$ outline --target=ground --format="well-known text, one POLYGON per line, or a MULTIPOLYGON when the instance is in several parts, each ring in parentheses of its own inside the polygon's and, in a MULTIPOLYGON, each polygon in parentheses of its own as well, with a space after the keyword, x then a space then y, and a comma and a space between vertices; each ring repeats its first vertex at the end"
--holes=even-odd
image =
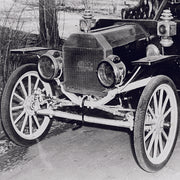
POLYGON ((121 129, 94 127, 87 126, 75 131, 69 128, 64 132, 47 138, 39 143, 28 148, 21 148, 21 150, 17 148, 14 154, 8 155, 0 161, 1 166, 3 162, 6 162, 6 168, 1 169, 0 176, 2 180, 55 180, 59 179, 66 180, 118 180, 120 179, 125 180, 137 180, 141 179, 146 180, 156 179, 161 180, 175 180, 180 178, 180 173, 179 169, 180 165, 180 137, 178 140, 176 148, 168 164, 159 172, 150 174, 143 171, 137 164, 133 156, 132 147, 131 149, 132 144, 129 132, 121 129))

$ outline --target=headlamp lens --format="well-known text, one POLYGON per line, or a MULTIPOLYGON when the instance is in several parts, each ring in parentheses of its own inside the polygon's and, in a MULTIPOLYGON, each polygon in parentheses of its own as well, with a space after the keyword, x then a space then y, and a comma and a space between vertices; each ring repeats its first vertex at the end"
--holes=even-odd
POLYGON ((112 67, 108 62, 104 61, 99 64, 98 73, 98 77, 100 81, 102 84, 103 85, 106 87, 111 87, 115 82, 114 72, 112 67))
POLYGON ((46 56, 42 56, 44 57, 41 57, 38 63, 38 68, 40 73, 43 78, 47 79, 51 79, 54 75, 55 71, 55 67, 52 60, 48 57, 46 56))

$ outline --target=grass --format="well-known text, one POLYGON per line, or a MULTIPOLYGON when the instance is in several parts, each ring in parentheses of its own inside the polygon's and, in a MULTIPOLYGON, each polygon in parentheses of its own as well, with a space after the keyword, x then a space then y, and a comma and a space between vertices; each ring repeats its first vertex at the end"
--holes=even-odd
POLYGON ((6 27, 0 27, 0 40, 1 38, 0 45, 0 78, 2 78, 2 81, 0 81, 0 87, 4 87, 5 84, 9 75, 15 67, 12 66, 14 66, 12 60, 12 58, 10 54, 10 49, 20 48, 29 46, 33 46, 37 45, 38 41, 38 36, 34 34, 25 33, 25 32, 18 30, 14 30, 10 28, 6 27))

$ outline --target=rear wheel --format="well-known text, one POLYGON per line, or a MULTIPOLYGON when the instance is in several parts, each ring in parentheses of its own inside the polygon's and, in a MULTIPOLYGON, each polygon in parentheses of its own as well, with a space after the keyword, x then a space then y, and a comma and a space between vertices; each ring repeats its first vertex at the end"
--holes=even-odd
POLYGON ((149 172, 159 171, 158 170, 165 166, 169 159, 174 149, 176 143, 178 131, 178 124, 179 126, 178 117, 179 113, 178 106, 178 97, 176 89, 174 84, 171 79, 165 76, 157 76, 151 80, 148 84, 143 91, 138 104, 135 121, 134 132, 134 147, 137 160, 140 166, 145 170, 149 172))
POLYGON ((39 76, 35 65, 31 64, 27 64, 29 65, 24 65, 16 69, 9 78, 4 90, 2 97, 1 108, 2 124, 6 133, 16 144, 21 145, 26 145, 24 146, 30 145, 36 142, 46 135, 50 127, 51 123, 49 117, 45 116, 41 116, 36 114, 36 110, 40 109, 47 108, 47 104, 42 103, 44 96, 52 96, 52 91, 50 85, 47 83, 42 81, 39 76))

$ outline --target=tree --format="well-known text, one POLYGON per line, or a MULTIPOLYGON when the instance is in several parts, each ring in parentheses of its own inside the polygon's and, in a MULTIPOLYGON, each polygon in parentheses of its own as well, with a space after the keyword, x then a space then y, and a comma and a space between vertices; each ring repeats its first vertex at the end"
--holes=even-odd
POLYGON ((46 47, 57 48, 59 44, 60 40, 58 28, 57 17, 56 5, 55 0, 39 0, 39 18, 40 32, 40 36, 42 44, 42 45, 46 47))

